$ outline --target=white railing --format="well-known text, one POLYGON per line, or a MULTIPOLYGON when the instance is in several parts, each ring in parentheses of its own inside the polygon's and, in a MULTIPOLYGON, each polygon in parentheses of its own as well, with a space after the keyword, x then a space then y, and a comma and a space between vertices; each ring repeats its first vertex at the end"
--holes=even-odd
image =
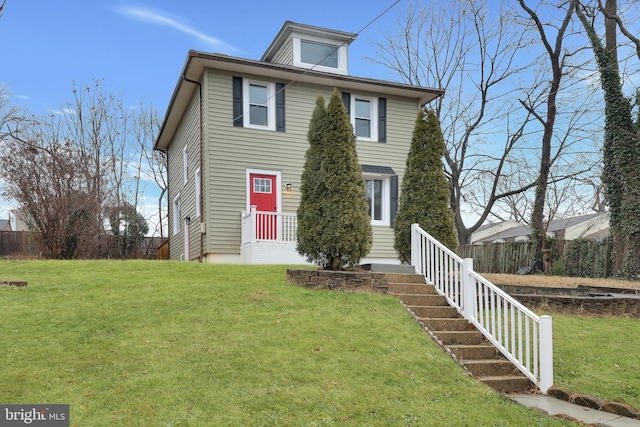
POLYGON ((257 211, 255 206, 252 205, 249 212, 242 212, 242 244, 260 241, 273 241, 289 243, 295 243, 297 238, 297 218, 296 214, 277 212, 267 212, 257 211))
POLYGON ((423 230, 417 224, 413 224, 411 231, 411 261, 417 272, 424 275, 428 283, 434 284, 438 292, 446 297, 448 301, 458 312, 478 329, 496 348, 545 393, 553 384, 553 363, 552 320, 551 316, 538 316, 512 297, 474 271, 472 259, 462 259, 423 230))

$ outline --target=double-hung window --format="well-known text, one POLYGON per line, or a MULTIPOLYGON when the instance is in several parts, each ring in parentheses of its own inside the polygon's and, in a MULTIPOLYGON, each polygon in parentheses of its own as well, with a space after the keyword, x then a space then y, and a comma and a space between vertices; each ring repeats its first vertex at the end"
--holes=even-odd
POLYGON ((343 98, 348 106, 348 110, 353 128, 356 136, 358 140, 382 142, 386 142, 386 98, 369 97, 352 94, 343 93, 343 98))
POLYGON ((285 84, 280 82, 265 82, 252 80, 233 75, 232 82, 233 127, 239 127, 286 132, 285 106, 285 84))
POLYGON ((276 115, 275 110, 276 110, 275 83, 261 82, 245 79, 244 82, 245 87, 243 92, 245 97, 244 102, 246 110, 244 116, 244 127, 248 127, 272 130, 275 130, 276 115))

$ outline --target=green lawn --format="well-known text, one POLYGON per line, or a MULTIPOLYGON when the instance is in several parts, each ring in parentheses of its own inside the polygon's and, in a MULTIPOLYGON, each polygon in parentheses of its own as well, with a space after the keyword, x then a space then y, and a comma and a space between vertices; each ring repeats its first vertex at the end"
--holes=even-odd
POLYGON ((640 410, 640 319, 634 318, 583 316, 570 316, 550 313, 553 317, 555 383, 560 386, 569 390, 588 394, 609 400, 626 403, 640 410))
POLYGON ((426 336, 396 299, 378 295, 312 291, 286 283, 284 266, 249 266, 143 261, 1 261, 0 280, 28 280, 28 288, 0 288, 0 349, 4 362, 0 374, 0 403, 70 403, 72 426, 309 426, 324 425, 385 426, 547 426, 572 425, 521 407, 470 378, 426 336))

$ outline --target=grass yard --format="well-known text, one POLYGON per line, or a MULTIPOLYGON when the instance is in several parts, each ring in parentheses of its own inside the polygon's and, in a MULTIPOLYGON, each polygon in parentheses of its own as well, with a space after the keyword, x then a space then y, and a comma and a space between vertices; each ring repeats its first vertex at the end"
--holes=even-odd
MULTIPOLYGON (((427 337, 396 299, 378 295, 312 291, 286 283, 284 266, 250 266, 142 261, 1 261, 0 280, 28 280, 28 288, 0 287, 0 350, 4 360, 0 375, 0 403, 70 403, 72 426, 332 426, 556 426, 573 424, 540 415, 510 401, 469 377, 427 337)), ((567 355, 562 342, 557 345, 558 354, 567 355)))
POLYGON ((580 316, 559 315, 558 313, 547 313, 553 316, 555 383, 566 389, 588 394, 609 400, 626 403, 640 410, 640 319, 635 318, 580 316))

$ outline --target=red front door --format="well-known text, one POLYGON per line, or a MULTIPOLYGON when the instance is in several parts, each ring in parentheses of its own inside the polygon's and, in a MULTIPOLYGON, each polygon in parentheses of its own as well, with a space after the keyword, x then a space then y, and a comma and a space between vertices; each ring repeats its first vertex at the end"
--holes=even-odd
POLYGON ((275 214, 277 210, 276 176, 272 175, 256 174, 251 173, 250 176, 250 206, 256 206, 257 212, 273 212, 273 215, 270 214, 258 213, 256 217, 256 237, 259 239, 268 239, 272 240, 277 238, 277 218, 275 214))

